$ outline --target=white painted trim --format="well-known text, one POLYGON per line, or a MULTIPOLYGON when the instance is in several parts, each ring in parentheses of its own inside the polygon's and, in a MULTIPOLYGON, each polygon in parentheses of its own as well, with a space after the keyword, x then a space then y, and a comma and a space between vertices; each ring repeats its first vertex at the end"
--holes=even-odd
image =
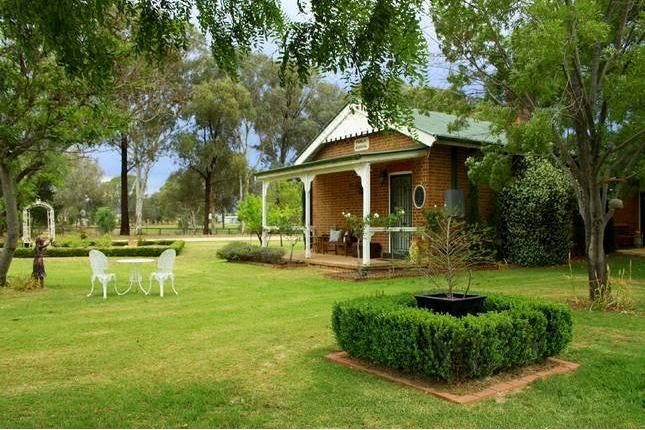
POLYGON ((263 175, 258 179, 262 181, 297 178, 307 173, 312 174, 323 174, 334 173, 353 170, 358 166, 367 163, 375 164, 384 162, 397 161, 422 157, 427 155, 427 149, 421 149, 414 151, 408 151, 392 154, 373 154, 375 155, 365 154, 359 159, 341 161, 337 163, 331 163, 318 166, 304 166, 300 169, 294 169, 289 171, 263 175))
MULTIPOLYGON (((365 220, 369 215, 371 211, 371 167, 370 163, 363 163, 363 164, 354 168, 355 172, 360 178, 363 191, 363 203, 362 207, 363 217, 365 220)), ((370 240, 372 235, 369 231, 369 228, 366 228, 363 234, 362 257, 362 263, 365 267, 370 265, 370 240)))
POLYGON ((305 196, 305 230, 304 228, 305 236, 305 258, 311 258, 311 191, 312 184, 316 174, 305 174, 300 178, 303 184, 305 196))
POLYGON ((262 183, 262 247, 268 247, 268 236, 269 228, 267 225, 267 204, 266 200, 269 186, 271 182, 270 180, 263 180, 262 183))
MULTIPOLYGON (((368 115, 360 106, 349 104, 345 107, 314 140, 296 160, 293 165, 299 165, 307 161, 320 147, 329 142, 356 137, 362 134, 370 134, 384 131, 376 129, 356 130, 356 134, 348 134, 340 139, 328 140, 329 136, 348 119, 351 114, 362 116, 365 121, 367 121, 368 115)), ((391 129, 411 138, 411 139, 420 143, 430 148, 437 140, 436 136, 416 128, 393 126, 391 129)))
POLYGON ((341 111, 314 140, 296 160, 293 165, 299 165, 306 161, 324 142, 327 137, 340 125, 351 112, 351 104, 347 104, 341 111))
POLYGON ((370 227, 369 230, 371 233, 392 232, 415 232, 420 231, 421 227, 370 227))

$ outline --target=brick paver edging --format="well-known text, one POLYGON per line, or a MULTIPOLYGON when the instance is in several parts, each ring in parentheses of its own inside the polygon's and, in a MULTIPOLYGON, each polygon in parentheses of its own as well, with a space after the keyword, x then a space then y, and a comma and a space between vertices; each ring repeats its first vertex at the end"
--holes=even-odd
POLYGON ((568 373, 576 370, 579 366, 578 364, 555 358, 550 358, 546 359, 557 365, 549 369, 537 372, 505 382, 498 383, 478 392, 462 395, 457 395, 422 385, 411 379, 390 373, 373 367, 369 367, 358 360, 351 357, 344 351, 327 354, 326 358, 330 361, 341 364, 347 367, 357 369, 371 374, 396 383, 414 388, 423 392, 454 403, 461 404, 465 404, 475 402, 501 394, 516 391, 526 386, 536 380, 545 378, 552 375, 568 373))

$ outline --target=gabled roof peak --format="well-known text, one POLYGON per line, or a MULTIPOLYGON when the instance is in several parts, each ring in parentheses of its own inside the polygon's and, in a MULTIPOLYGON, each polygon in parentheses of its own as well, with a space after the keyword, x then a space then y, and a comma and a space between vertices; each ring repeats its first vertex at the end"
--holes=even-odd
MULTIPOLYGON (((395 130, 430 148, 437 139, 443 139, 453 141, 461 141, 466 144, 481 144, 501 142, 506 141, 503 136, 494 136, 490 130, 491 126, 490 122, 467 119, 464 127, 456 131, 449 130, 449 125, 457 120, 458 116, 439 112, 422 112, 418 110, 413 110, 413 127, 391 127, 395 130)), ((347 104, 300 155, 293 164, 298 165, 307 161, 323 146, 328 143, 340 140, 372 134, 380 131, 369 124, 367 113, 360 106, 353 104, 347 104)))

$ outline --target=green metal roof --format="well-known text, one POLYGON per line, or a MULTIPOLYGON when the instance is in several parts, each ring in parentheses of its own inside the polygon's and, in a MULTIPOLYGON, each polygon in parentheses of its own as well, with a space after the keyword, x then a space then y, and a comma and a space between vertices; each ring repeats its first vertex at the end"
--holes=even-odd
POLYGON ((491 123, 487 121, 480 121, 468 118, 466 121, 466 125, 455 131, 449 130, 449 125, 457 120, 458 116, 437 112, 422 112, 414 109, 414 127, 420 130, 433 135, 440 139, 456 141, 467 141, 470 143, 506 143, 506 139, 504 135, 493 135, 490 129, 491 123))

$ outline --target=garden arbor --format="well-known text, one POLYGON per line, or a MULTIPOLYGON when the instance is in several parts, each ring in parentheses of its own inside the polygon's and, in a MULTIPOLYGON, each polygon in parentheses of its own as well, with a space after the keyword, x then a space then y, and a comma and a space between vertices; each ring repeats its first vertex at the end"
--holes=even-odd
POLYGON ((40 207, 47 209, 47 226, 49 238, 52 242, 55 240, 55 216, 53 207, 49 204, 38 199, 35 202, 27 206, 23 210, 23 243, 27 246, 31 245, 31 208, 40 207))

